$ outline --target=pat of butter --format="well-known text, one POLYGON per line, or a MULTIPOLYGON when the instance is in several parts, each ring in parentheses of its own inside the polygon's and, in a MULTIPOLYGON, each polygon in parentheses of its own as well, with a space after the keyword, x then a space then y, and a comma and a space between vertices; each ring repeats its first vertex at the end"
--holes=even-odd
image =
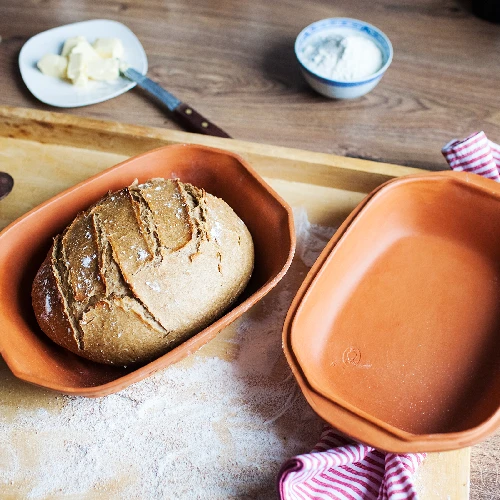
POLYGON ((46 75, 58 78, 66 78, 66 73, 67 65, 68 63, 66 57, 61 56, 54 54, 46 54, 38 61, 37 65, 41 72, 46 75))
POLYGON ((121 59, 124 54, 124 50, 123 45, 120 39, 114 38, 99 38, 94 42, 93 47, 98 54, 103 58, 114 58, 121 59))
POLYGON ((119 76, 119 63, 118 59, 103 59, 99 58, 88 61, 87 65, 88 77, 94 80, 102 81, 105 80, 109 81, 117 79, 119 76))
POLYGON ((81 42, 86 42, 86 38, 83 36, 75 36, 77 37, 72 37, 67 39, 64 43, 61 55, 65 57, 68 57, 70 53, 77 44, 81 42))
POLYGON ((84 40, 77 43, 72 49, 70 53, 70 58, 72 55, 81 54, 84 61, 88 61, 99 58, 99 55, 88 41, 84 40))
POLYGON ((120 77, 121 59, 125 53, 121 40, 114 38, 98 38, 92 46, 84 36, 76 36, 65 40, 61 55, 49 54, 43 56, 37 64, 40 71, 44 74, 61 78, 66 78, 73 84, 79 86, 86 86, 89 80, 104 81, 113 81, 120 77))
POLYGON ((71 52, 69 56, 69 60, 67 70, 67 77, 71 80, 74 85, 80 86, 84 86, 88 83, 87 62, 84 55, 81 53, 77 53, 71 52))

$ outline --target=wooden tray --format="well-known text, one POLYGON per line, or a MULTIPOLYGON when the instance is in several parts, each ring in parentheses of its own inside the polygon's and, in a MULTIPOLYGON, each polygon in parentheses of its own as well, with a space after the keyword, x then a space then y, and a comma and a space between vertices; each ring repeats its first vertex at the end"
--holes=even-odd
MULTIPOLYGON (((191 134, 183 132, 94 120, 69 115, 16 108, 0 107, 0 170, 10 173, 15 179, 14 191, 0 203, 0 229, 43 201, 64 189, 126 158, 159 146, 176 143, 197 143, 231 150, 241 155, 294 207, 305 206, 310 222, 336 228, 364 196, 375 187, 392 178, 417 172, 411 168, 285 148, 191 134)), ((451 452, 430 454, 418 473, 417 483, 422 500, 444 498, 465 499, 469 497, 470 448, 451 452)), ((43 408, 54 395, 46 392, 38 392, 26 384, 15 384, 17 393, 13 394, 11 386, 0 386, 0 399, 7 407, 4 411, 17 409, 17 400, 29 401, 29 405, 43 408)), ((14 483, 8 487, 9 498, 21 498, 21 489, 14 483)), ((0 360, 0 372, 6 374, 5 364, 0 360)), ((214 342, 213 353, 217 355, 218 344, 214 342)), ((28 441, 33 437, 23 436, 28 441)))

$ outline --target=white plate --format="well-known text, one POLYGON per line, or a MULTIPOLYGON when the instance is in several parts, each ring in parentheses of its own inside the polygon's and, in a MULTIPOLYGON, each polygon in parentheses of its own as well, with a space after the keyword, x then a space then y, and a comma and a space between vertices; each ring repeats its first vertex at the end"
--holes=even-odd
POLYGON ((116 37, 122 41, 124 48, 124 59, 130 66, 145 75, 148 68, 147 58, 141 43, 132 31, 124 25, 118 22, 110 20, 92 20, 58 27, 38 34, 29 39, 22 48, 19 55, 19 64, 22 77, 29 90, 36 98, 45 103, 54 106, 67 108, 84 106, 104 101, 117 96, 133 88, 136 84, 123 77, 119 77, 115 82, 90 82, 86 87, 77 87, 66 81, 42 74, 36 65, 39 59, 47 53, 60 54, 65 40, 70 37, 82 35, 92 44, 96 38, 105 37, 116 37))

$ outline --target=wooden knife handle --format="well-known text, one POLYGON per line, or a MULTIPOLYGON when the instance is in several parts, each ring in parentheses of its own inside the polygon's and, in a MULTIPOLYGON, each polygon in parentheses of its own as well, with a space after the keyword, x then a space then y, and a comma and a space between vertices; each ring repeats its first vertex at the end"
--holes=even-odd
POLYGON ((231 138, 228 134, 204 117, 190 106, 182 102, 174 109, 173 114, 182 126, 183 125, 188 130, 207 135, 226 138, 231 138))

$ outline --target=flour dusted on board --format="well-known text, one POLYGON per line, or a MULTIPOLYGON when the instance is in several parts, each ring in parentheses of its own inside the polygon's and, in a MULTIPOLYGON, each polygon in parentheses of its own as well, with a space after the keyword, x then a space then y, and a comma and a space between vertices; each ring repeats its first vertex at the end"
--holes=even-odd
POLYGON ((333 32, 325 35, 319 35, 315 37, 305 46, 302 53, 304 62, 307 68, 322 77, 342 81, 355 81, 369 77, 381 69, 383 65, 383 58, 381 49, 370 39, 357 35, 344 36, 333 32))
POLYGON ((281 348, 281 330, 286 312, 309 267, 334 230, 309 224, 305 211, 295 212, 297 231, 297 257, 279 285, 243 316, 236 324, 191 356, 115 394, 96 399, 62 396, 34 388, 37 404, 28 406, 25 400, 16 398, 15 393, 27 388, 5 370, 3 385, 10 385, 15 406, 0 404, 0 490, 3 495, 29 499, 40 499, 72 496, 80 498, 149 499, 169 498, 215 500, 232 498, 275 499, 275 480, 281 464, 293 455, 309 451, 320 435, 323 424, 307 405, 288 367, 281 348))

